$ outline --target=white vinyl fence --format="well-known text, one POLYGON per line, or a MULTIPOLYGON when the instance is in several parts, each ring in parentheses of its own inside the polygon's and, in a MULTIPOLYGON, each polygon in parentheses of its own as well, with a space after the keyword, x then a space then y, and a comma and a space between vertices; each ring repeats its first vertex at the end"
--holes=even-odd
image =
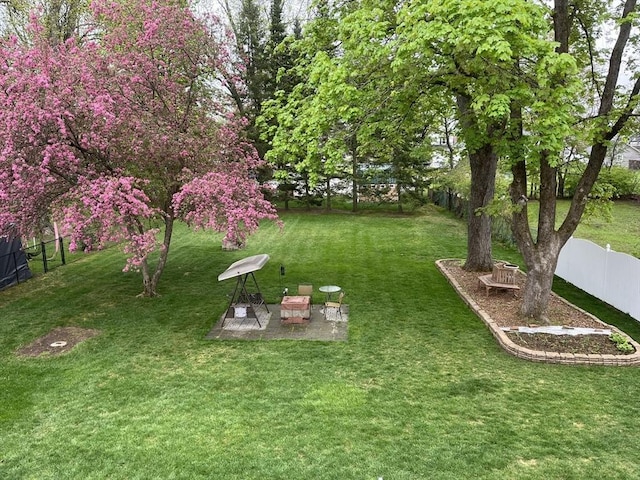
POLYGON ((640 260, 630 255, 610 250, 609 245, 605 249, 590 241, 572 237, 565 245, 560 253, 556 270, 556 275, 581 289, 640 321, 640 260))

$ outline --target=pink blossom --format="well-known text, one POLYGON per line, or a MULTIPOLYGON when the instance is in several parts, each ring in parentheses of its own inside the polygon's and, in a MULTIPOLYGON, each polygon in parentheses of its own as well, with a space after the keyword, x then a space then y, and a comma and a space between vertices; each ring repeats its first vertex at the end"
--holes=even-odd
POLYGON ((277 219, 274 207, 265 200, 252 176, 260 161, 254 148, 242 139, 243 121, 231 111, 217 80, 230 77, 228 39, 221 31, 219 20, 199 20, 179 1, 117 2, 98 0, 90 4, 97 30, 86 37, 94 40, 81 42, 74 40, 52 46, 34 15, 31 27, 33 43, 25 46, 13 38, 0 41, 0 185, 0 228, 14 222, 24 234, 34 234, 43 218, 53 215, 62 220, 72 248, 97 249, 113 242, 121 242, 128 258, 125 270, 140 269, 146 275, 148 255, 159 248, 161 258, 168 253, 170 236, 159 236, 158 226, 170 226, 174 219, 183 219, 196 227, 224 231, 229 239, 242 239, 257 228, 261 219, 277 219))

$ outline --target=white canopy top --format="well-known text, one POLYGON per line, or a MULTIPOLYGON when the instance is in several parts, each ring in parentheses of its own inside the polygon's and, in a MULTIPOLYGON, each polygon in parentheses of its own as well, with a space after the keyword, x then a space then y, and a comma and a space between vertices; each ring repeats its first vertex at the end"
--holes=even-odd
POLYGON ((230 265, 223 273, 218 276, 218 281, 222 281, 259 270, 265 265, 270 258, 268 254, 260 254, 253 256, 244 258, 230 265))

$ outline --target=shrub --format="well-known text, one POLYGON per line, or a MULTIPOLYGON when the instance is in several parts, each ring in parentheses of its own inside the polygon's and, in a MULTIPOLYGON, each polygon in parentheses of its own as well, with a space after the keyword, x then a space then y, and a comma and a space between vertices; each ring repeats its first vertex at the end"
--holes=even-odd
POLYGON ((616 348, 621 351, 625 353, 631 353, 634 351, 634 347, 629 342, 627 337, 621 334, 616 332, 617 333, 612 333, 608 338, 616 344, 616 348))
MULTIPOLYGON (((603 169, 600 173, 591 196, 597 196, 601 193, 611 194, 611 198, 617 199, 624 198, 628 198, 640 195, 640 172, 618 166, 614 166, 607 169, 603 169)), ((567 176, 565 187, 565 194, 571 196, 575 193, 576 186, 580 176, 575 174, 571 174, 567 176)))

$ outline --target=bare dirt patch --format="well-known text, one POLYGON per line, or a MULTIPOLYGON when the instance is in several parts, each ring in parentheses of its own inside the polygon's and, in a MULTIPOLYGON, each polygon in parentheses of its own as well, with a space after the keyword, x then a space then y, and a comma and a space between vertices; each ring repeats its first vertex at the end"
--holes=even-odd
MULTIPOLYGON (((468 272, 462 269, 460 260, 443 262, 443 266, 449 275, 457 281, 463 291, 476 302, 479 307, 484 310, 499 327, 535 326, 519 314, 522 301, 522 292, 527 277, 521 271, 517 274, 516 281, 521 291, 506 291, 492 290, 488 296, 485 289, 478 287, 479 272, 468 272)), ((583 354, 601 354, 622 355, 626 354, 616 348, 616 344, 609 339, 608 335, 583 335, 575 336, 538 333, 533 334, 516 332, 506 333, 511 341, 518 345, 532 350, 549 352, 583 354)), ((548 309, 548 316, 551 325, 570 327, 581 327, 601 329, 604 325, 580 309, 564 301, 553 294, 548 309)))
POLYGON ((100 330, 75 327, 58 327, 47 334, 37 339, 31 343, 17 350, 17 355, 27 357, 37 357, 43 355, 55 356, 63 354, 69 351, 78 344, 88 339, 100 334, 100 330))

